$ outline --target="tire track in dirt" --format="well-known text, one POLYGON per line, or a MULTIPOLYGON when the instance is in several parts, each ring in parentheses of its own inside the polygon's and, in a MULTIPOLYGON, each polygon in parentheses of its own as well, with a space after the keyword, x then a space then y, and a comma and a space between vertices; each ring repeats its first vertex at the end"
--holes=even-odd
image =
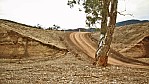
MULTIPOLYGON (((88 35, 90 33, 83 32, 79 34, 80 41, 81 39, 83 43, 84 41, 84 45, 82 45, 87 47, 85 49, 89 51, 87 53, 89 54, 87 55, 93 58, 95 58, 95 51, 96 53, 95 43, 90 39, 86 39, 89 38, 88 35)), ((116 60, 115 61, 111 60, 113 58, 109 59, 109 64, 118 64, 116 60)), ((76 36, 76 38, 77 38, 77 37, 76 36)))
MULTIPOLYGON (((89 38, 88 34, 90 33, 84 32, 74 32, 70 34, 70 39, 81 51, 89 56, 94 59, 95 58, 94 55, 96 51, 95 43, 90 39, 89 38)), ((147 66, 143 66, 130 63, 132 62, 129 63, 116 59, 109 56, 108 61, 109 64, 116 65, 120 65, 129 67, 140 68, 149 68, 147 66)), ((118 55, 113 51, 115 50, 111 50, 111 53, 110 54, 118 55)))

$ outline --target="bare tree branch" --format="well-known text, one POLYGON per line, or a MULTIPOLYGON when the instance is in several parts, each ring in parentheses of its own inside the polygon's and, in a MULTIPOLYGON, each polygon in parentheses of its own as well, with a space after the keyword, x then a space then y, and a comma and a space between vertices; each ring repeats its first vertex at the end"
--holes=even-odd
MULTIPOLYGON (((124 14, 120 12, 116 12, 119 14, 124 16, 128 15, 134 17, 133 14, 124 14)), ((124 11, 123 10, 123 12, 124 12, 124 11)))

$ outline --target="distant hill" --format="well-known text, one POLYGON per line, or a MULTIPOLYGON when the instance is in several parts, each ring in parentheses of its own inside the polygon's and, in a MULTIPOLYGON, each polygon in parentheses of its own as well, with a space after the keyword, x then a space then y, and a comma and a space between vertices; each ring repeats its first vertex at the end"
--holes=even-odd
POLYGON ((141 23, 149 22, 149 20, 126 20, 128 21, 124 21, 116 23, 116 25, 117 27, 122 26, 128 25, 132 24, 141 23))
POLYGON ((74 29, 68 29, 64 31, 78 32, 78 31, 83 32, 96 32, 101 30, 98 28, 87 28, 89 29, 83 28, 78 28, 74 29))

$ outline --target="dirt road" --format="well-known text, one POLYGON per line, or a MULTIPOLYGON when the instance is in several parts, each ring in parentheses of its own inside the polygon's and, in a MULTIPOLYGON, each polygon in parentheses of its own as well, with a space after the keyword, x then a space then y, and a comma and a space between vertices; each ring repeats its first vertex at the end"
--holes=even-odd
MULTIPOLYGON (((89 33, 87 32, 74 32, 70 34, 70 39, 82 52, 83 50, 83 53, 87 54, 89 56, 94 59, 94 55, 96 50, 96 46, 95 42, 92 41, 89 37, 89 33)), ((123 56, 121 56, 121 54, 111 49, 109 58, 108 59, 108 63, 114 65, 119 65, 131 67, 133 67, 137 68, 135 67, 140 68, 145 68, 148 66, 143 66, 139 64, 141 63, 137 63, 137 60, 134 65, 134 61, 133 64, 130 59, 129 61, 126 57, 125 59, 120 58, 122 59, 116 59, 111 56, 116 56, 117 58, 119 54, 122 58, 123 56), (126 60, 128 61, 125 61, 126 60)), ((132 60, 133 61, 135 60, 132 60)))

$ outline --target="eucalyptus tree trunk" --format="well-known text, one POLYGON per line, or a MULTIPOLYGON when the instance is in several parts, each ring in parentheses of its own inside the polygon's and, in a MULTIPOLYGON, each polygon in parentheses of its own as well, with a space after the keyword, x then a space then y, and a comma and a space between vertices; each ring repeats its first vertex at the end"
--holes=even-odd
POLYGON ((107 66, 108 59, 108 55, 110 48, 110 47, 112 40, 112 35, 113 35, 116 22, 117 14, 117 6, 118 0, 103 0, 103 5, 102 14, 101 29, 100 40, 98 46, 98 48, 95 54, 95 64, 97 64, 103 66, 107 66), (108 22, 108 18, 109 16, 109 20, 108 22), (110 11, 109 9, 110 6, 110 11))

